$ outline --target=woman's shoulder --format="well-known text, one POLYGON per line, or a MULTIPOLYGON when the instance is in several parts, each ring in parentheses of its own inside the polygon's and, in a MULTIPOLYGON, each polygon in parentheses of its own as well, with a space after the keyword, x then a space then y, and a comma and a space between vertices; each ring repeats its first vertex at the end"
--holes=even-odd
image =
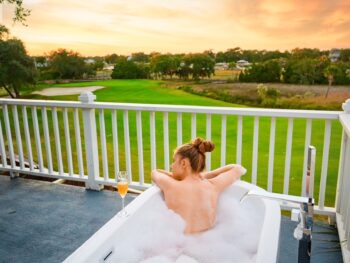
POLYGON ((178 181, 172 177, 164 173, 157 170, 153 170, 152 173, 152 179, 155 184, 161 189, 163 190, 174 187, 176 184, 177 186, 178 181))

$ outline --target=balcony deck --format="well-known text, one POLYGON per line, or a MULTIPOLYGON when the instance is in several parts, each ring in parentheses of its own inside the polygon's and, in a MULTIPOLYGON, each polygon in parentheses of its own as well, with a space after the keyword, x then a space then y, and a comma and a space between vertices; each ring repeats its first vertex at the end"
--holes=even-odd
MULTIPOLYGON (((116 192, 106 191, 87 191, 81 187, 66 185, 60 185, 42 181, 19 178, 11 180, 9 176, 0 176, 0 262, 61 262, 121 209, 121 203, 116 197, 116 192)), ((343 262, 337 230, 321 222, 317 222, 314 227, 313 242, 313 255, 310 262, 329 263, 343 262)), ((292 235, 296 224, 286 217, 282 217, 279 262, 297 262, 297 242, 292 235)), ((127 204, 134 199, 135 195, 128 194, 126 201, 127 204)))

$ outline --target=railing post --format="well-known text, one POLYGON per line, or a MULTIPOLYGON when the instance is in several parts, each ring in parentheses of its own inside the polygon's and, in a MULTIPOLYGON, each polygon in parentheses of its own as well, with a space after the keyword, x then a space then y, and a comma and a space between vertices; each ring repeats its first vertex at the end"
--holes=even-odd
MULTIPOLYGON (((104 187, 96 182, 99 177, 98 149, 97 140, 96 121, 95 116, 95 112, 94 108, 87 107, 82 109, 83 113, 84 135, 86 151, 86 156, 88 175, 88 180, 86 183, 86 189, 96 190, 100 190, 104 187)), ((82 92, 79 98, 82 104, 87 106, 93 104, 96 97, 92 92, 82 92)))
MULTIPOLYGON (((345 171, 344 172, 345 164, 346 160, 345 159, 346 153, 345 155, 346 148, 347 138, 348 140, 347 135, 344 128, 343 127, 341 146, 339 160, 338 172, 338 176, 336 192, 335 206, 337 214, 338 213, 340 213, 340 207, 341 197, 343 193, 343 179, 345 171)), ((345 114, 350 114, 350 99, 347 99, 342 105, 342 110, 343 108, 345 114)))
POLYGON ((340 202, 343 190, 343 183, 344 171, 345 157, 345 153, 347 141, 347 136, 343 128, 342 136, 340 153, 339 160, 338 171, 338 175, 336 193, 335 206, 337 214, 338 213, 340 213, 340 202))
POLYGON ((345 113, 340 114, 340 120, 343 126, 342 139, 339 161, 338 176, 337 184, 336 201, 335 205, 336 209, 336 221, 338 230, 341 249, 344 262, 350 262, 350 205, 349 196, 350 174, 349 175, 350 167, 349 161, 350 157, 350 145, 349 141, 350 137, 349 129, 350 105, 350 99, 341 105, 345 113))

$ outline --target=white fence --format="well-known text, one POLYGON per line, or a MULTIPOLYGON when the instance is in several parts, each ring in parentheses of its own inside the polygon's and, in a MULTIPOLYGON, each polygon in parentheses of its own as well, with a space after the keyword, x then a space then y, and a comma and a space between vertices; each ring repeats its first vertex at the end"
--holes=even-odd
POLYGON ((273 191, 279 181, 281 193, 290 194, 290 182, 296 181, 292 172, 293 147, 301 148, 302 162, 299 166, 301 173, 298 182, 301 195, 305 195, 308 147, 312 142, 312 134, 323 133, 322 146, 322 155, 317 156, 321 164, 315 185, 318 189, 317 204, 314 209, 316 213, 332 216, 336 215, 343 246, 345 259, 349 250, 350 186, 350 114, 346 112, 264 109, 185 106, 137 104, 107 103, 94 102, 95 96, 90 93, 81 93, 80 102, 26 100, 0 99, 1 112, 0 123, 0 151, 1 157, 0 170, 18 173, 80 181, 85 182, 87 188, 97 190, 106 185, 115 185, 115 171, 124 170, 129 171, 129 182, 132 187, 143 189, 150 185, 150 171, 158 166, 168 170, 170 166, 171 150, 184 142, 185 134, 189 134, 189 140, 199 135, 208 139, 216 138, 220 149, 219 154, 207 154, 207 170, 211 169, 214 159, 220 165, 230 162, 242 163, 243 155, 251 167, 250 182, 257 185, 260 179, 258 170, 261 170, 260 147, 266 147, 259 142, 259 138, 269 142, 265 160, 266 174, 262 177, 267 178, 266 187, 267 191, 273 191), (334 206, 325 207, 330 147, 332 140, 332 123, 339 125, 339 118, 343 129, 339 162, 339 170, 336 202, 334 206), (280 133, 276 131, 279 119, 284 119, 283 127, 277 128, 285 130, 285 145, 278 144, 280 133), (295 128, 304 127, 303 138, 295 138, 295 128), (251 155, 246 158, 246 150, 242 144, 251 146, 251 155), (312 133, 314 122, 324 121, 324 129, 318 124, 312 133), (283 172, 282 178, 275 177, 276 167, 283 172), (242 125, 246 118, 251 118, 249 125, 242 125), (293 125, 302 119, 306 125, 293 125), (235 134, 234 138, 227 132, 229 127, 235 134), (235 118, 235 126, 232 128, 231 118, 235 118), (235 160, 231 159, 234 148, 235 160), (131 114, 135 119, 131 121, 131 114), (228 161, 228 152, 231 157, 228 161))
POLYGON ((343 256, 344 262, 350 262, 350 190, 350 124, 350 101, 346 101, 348 102, 343 104, 343 108, 345 112, 341 114, 339 118, 343 128, 341 151, 339 165, 338 184, 337 188, 336 205, 336 216, 339 235, 343 256))

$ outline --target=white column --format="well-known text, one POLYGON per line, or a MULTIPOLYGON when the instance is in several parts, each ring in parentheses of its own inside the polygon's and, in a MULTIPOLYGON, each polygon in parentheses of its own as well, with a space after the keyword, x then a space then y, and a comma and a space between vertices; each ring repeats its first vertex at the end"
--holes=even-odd
POLYGON ((82 104, 86 105, 87 107, 82 109, 83 113, 84 135, 85 142, 86 154, 88 180, 86 183, 86 188, 93 190, 100 190, 104 187, 96 182, 99 177, 98 149, 97 140, 96 121, 95 116, 95 112, 94 108, 89 108, 88 106, 93 104, 96 97, 93 93, 89 92, 82 92, 79 98, 82 104))

